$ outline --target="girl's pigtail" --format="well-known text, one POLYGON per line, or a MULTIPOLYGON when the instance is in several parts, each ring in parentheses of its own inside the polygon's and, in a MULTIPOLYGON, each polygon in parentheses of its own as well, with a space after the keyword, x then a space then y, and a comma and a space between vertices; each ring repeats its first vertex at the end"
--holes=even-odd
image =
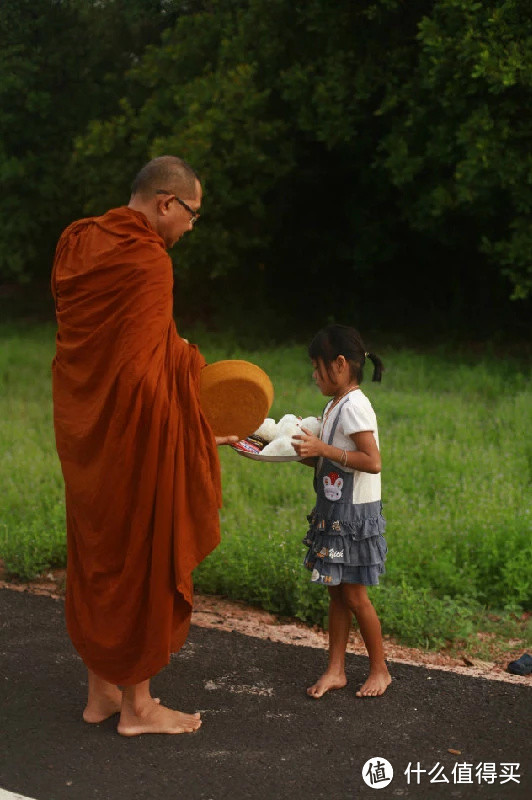
POLYGON ((384 369, 383 364, 380 358, 373 353, 368 352, 364 355, 370 358, 374 366, 372 381, 376 382, 380 382, 382 377, 382 373, 384 369))

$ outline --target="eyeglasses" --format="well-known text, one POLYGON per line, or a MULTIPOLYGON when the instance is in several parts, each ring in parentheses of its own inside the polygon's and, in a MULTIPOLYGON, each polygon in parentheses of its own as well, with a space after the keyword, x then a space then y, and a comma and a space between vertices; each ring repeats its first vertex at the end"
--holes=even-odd
POLYGON ((156 190, 156 194, 164 194, 172 196, 191 216, 191 223, 194 224, 199 219, 200 215, 197 211, 193 210, 189 205, 182 200, 172 192, 165 190, 156 190))

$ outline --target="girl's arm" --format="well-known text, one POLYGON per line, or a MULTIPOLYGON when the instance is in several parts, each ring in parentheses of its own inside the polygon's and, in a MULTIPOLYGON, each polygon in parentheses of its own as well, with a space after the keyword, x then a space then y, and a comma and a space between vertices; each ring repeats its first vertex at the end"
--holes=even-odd
POLYGON ((356 451, 346 450, 327 444, 303 427, 303 435, 293 436, 292 443, 297 453, 305 459, 316 457, 324 457, 355 470, 375 474, 381 472, 381 457, 372 431, 364 431, 353 434, 350 437, 357 447, 356 451))

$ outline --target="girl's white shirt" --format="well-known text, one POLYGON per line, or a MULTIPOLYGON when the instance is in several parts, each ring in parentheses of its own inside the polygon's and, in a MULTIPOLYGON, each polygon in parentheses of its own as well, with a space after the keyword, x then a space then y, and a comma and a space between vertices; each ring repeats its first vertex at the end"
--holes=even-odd
MULTIPOLYGON (((356 451, 357 447, 349 435, 365 431, 372 431, 379 449, 379 436, 376 416, 370 401, 359 388, 348 393, 346 403, 343 398, 327 417, 327 412, 333 401, 328 402, 323 414, 324 420, 319 438, 327 442, 335 420, 340 413, 340 417, 333 438, 332 445, 343 450, 356 451)), ((352 502, 357 504, 377 501, 381 499, 381 475, 358 471, 343 466, 337 462, 343 471, 354 473, 352 502)), ((317 468, 321 468, 321 460, 317 468)))

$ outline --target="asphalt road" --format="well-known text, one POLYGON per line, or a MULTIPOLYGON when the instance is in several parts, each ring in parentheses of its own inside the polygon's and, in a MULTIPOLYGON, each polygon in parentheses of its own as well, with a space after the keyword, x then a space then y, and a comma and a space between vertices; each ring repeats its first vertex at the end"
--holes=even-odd
POLYGON ((354 690, 366 676, 367 658, 348 655, 349 686, 314 702, 305 695, 305 686, 323 670, 326 655, 316 649, 269 642, 239 634, 193 627, 187 644, 152 684, 164 703, 184 711, 202 710, 203 726, 196 735, 121 737, 116 733, 116 717, 94 727, 80 720, 86 687, 84 666, 70 644, 64 625, 62 600, 0 589, 0 789, 40 800, 269 800, 285 799, 426 798, 509 800, 532 797, 530 746, 531 690, 527 687, 390 662, 393 683, 383 698, 356 700, 354 690))

